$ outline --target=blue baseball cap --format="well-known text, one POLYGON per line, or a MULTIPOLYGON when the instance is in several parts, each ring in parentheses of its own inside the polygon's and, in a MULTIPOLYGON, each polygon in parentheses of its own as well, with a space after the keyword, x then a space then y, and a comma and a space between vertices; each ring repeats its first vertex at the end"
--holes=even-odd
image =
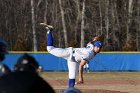
POLYGON ((98 47, 102 47, 103 45, 101 41, 96 41, 92 43, 94 44, 93 45, 98 47))

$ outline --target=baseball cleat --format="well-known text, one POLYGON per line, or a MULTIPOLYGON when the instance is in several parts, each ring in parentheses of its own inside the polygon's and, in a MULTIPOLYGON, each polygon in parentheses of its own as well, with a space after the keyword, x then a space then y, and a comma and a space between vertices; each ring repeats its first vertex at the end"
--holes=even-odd
POLYGON ((50 25, 48 25, 45 23, 40 23, 40 25, 45 27, 47 30, 51 30, 55 28, 54 27, 50 25))

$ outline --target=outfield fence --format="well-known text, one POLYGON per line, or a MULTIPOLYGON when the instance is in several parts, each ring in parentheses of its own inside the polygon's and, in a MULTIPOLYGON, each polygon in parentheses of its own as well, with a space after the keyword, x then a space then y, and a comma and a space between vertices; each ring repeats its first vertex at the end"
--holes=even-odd
MULTIPOLYGON (((140 71, 140 52, 102 52, 98 54, 97 54, 93 59, 89 61, 89 67, 90 71, 140 71)), ((31 55, 36 58, 36 59, 43 68, 44 70, 49 71, 66 71, 68 70, 67 65, 67 61, 61 58, 56 57, 46 52, 29 52, 23 51, 25 52, 17 51, 19 52, 12 51, 8 54, 6 55, 6 59, 4 60, 4 64, 7 64, 12 70, 18 58, 25 53, 29 53, 27 54, 31 55)))

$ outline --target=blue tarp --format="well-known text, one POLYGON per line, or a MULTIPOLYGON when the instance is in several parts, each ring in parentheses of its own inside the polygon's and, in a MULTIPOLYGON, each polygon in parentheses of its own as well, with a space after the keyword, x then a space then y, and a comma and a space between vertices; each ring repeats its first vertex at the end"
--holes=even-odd
MULTIPOLYGON (((101 53, 97 54, 91 61, 90 59, 89 66, 91 71, 140 71, 140 53, 128 53, 130 54, 124 53, 101 53)), ((66 71, 67 69, 67 64, 66 60, 65 60, 61 58, 56 57, 50 54, 39 53, 35 54, 33 53, 28 54, 31 55, 36 58, 36 59, 39 63, 44 69, 45 70, 60 71, 64 71, 62 70, 66 71)), ((4 64, 7 64, 12 70, 17 60, 22 54, 11 53, 7 55, 6 54, 6 59, 4 60, 4 64)))

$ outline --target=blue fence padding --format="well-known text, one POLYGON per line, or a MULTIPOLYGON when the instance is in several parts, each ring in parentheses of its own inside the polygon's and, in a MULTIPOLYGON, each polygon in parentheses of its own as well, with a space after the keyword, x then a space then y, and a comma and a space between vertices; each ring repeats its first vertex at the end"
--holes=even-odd
MULTIPOLYGON (((126 71, 124 70, 128 71, 132 70, 136 71, 140 71, 140 54, 138 53, 128 53, 130 54, 122 53, 101 53, 97 54, 89 63, 89 66, 91 71, 126 71)), ((58 70, 64 71, 62 70, 66 71, 68 70, 67 65, 67 64, 66 60, 65 60, 61 58, 56 57, 50 54, 46 54, 42 53, 38 54, 37 52, 37 54, 32 53, 28 55, 31 55, 36 58, 36 59, 39 63, 44 69, 45 70, 49 70, 60 71, 58 70)), ((6 59, 4 60, 4 64, 7 64, 12 70, 14 66, 17 61, 18 58, 22 55, 24 54, 17 54, 11 53, 7 55, 6 54, 6 59)))
POLYGON ((109 71, 107 70, 112 71, 119 71, 123 70, 123 71, 127 70, 125 71, 129 70, 130 72, 130 70, 134 71, 132 70, 136 71, 140 71, 140 54, 117 54, 116 53, 114 54, 110 53, 112 54, 100 54, 96 55, 96 57, 89 62, 90 68, 92 70, 101 70, 105 71, 103 70, 107 71, 105 70, 109 71))
MULTIPOLYGON (((56 70, 54 71, 61 70, 67 70, 67 64, 66 60, 65 60, 61 58, 56 57, 50 54, 46 54, 42 53, 44 54, 28 54, 30 55, 34 57, 35 57, 35 59, 40 63, 38 64, 42 66, 44 70, 56 70)), ((4 60, 4 64, 9 65, 7 66, 11 68, 9 69, 13 69, 15 64, 16 64, 17 61, 19 57, 23 55, 24 54, 8 54, 7 56, 6 54, 6 59, 4 60)))

